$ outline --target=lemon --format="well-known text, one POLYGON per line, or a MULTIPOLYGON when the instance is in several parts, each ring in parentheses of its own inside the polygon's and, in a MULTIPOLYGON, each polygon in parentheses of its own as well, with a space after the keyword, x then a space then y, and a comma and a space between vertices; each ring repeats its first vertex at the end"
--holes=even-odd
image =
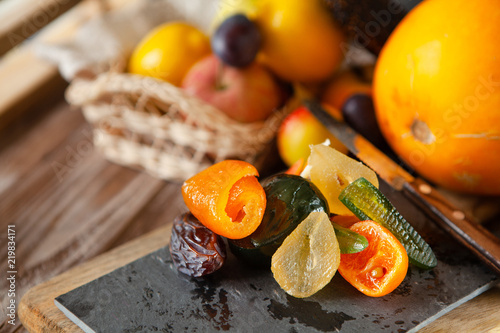
POLYGON ((129 72, 135 74, 149 76, 164 80, 174 85, 179 86, 184 76, 193 65, 202 58, 211 53, 210 42, 208 36, 195 27, 185 22, 176 21, 163 24, 154 29, 144 37, 134 50, 129 62, 129 72))

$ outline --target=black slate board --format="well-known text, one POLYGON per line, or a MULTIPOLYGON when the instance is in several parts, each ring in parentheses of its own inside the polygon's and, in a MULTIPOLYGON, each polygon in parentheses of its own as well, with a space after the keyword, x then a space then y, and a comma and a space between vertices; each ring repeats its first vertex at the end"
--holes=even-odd
POLYGON ((87 332, 209 332, 225 330, 247 332, 269 331, 284 332, 320 332, 331 331, 354 332, 370 331, 395 332, 416 331, 443 314, 497 284, 497 277, 470 253, 424 217, 418 210, 395 193, 384 187, 384 191, 399 210, 427 240, 434 250, 438 259, 438 265, 434 270, 424 271, 411 266, 404 281, 393 293, 381 298, 371 298, 361 294, 336 274, 330 284, 313 296, 305 299, 299 299, 289 296, 280 289, 269 270, 250 267, 230 255, 224 267, 213 275, 203 278, 191 278, 177 272, 173 266, 167 246, 161 249, 78 288, 56 298, 55 303, 69 318, 87 332))

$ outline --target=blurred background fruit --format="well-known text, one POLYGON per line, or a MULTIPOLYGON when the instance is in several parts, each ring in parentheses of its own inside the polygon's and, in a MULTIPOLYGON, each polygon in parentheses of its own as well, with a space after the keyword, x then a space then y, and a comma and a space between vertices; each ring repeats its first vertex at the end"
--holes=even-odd
POLYGON ((321 100, 322 104, 328 106, 330 114, 335 112, 336 118, 343 120, 356 131, 363 136, 380 149, 387 152, 389 148, 381 132, 376 119, 372 96, 372 84, 371 80, 373 71, 373 66, 364 66, 345 69, 339 72, 329 81, 321 94, 321 100))
POLYGON ((267 1, 261 0, 250 1, 252 9, 246 14, 256 22, 263 37, 263 44, 258 58, 277 75, 281 78, 288 81, 315 82, 324 80, 331 76, 339 66, 343 58, 341 47, 344 37, 339 28, 320 0, 271 0, 267 1))
POLYGON ((260 49, 262 38, 260 32, 254 22, 250 20, 243 14, 236 14, 229 17, 222 22, 211 36, 211 44, 212 50, 222 61, 228 65, 236 67, 244 67, 253 62, 260 49))
POLYGON ((212 54, 197 62, 189 71, 182 82, 182 87, 186 92, 195 96, 218 108, 231 118, 238 121, 246 123, 265 120, 271 113, 282 105, 285 95, 280 85, 266 68, 256 62, 244 68, 240 68, 224 65, 216 55, 212 54))
POLYGON ((215 30, 224 20, 233 15, 240 14, 245 14, 251 21, 255 18, 258 12, 258 4, 263 1, 268 1, 266 0, 222 0, 218 2, 218 9, 213 19, 212 26, 212 30, 215 30))
POLYGON ((369 78, 364 77, 364 72, 359 74, 351 69, 345 69, 335 74, 327 83, 321 94, 321 102, 330 106, 340 111, 343 107, 348 98, 355 94, 362 94, 371 95, 372 91, 372 84, 369 78))
POLYGON ((306 162, 311 152, 310 145, 323 143, 327 138, 331 142, 330 146, 345 154, 348 149, 334 137, 304 106, 300 106, 289 114, 282 123, 277 134, 277 143, 279 154, 282 159, 288 166, 292 166, 296 162, 302 158, 306 162))
POLYGON ((331 14, 339 24, 346 35, 353 43, 356 46, 365 48, 374 54, 378 54, 393 30, 406 14, 410 8, 420 1, 414 0, 371 0, 357 1, 335 0, 321 0, 329 10, 331 14))
POLYGON ((263 2, 260 8, 259 15, 256 19, 264 37, 264 41, 261 54, 263 63, 270 67, 276 74, 286 80, 292 81, 307 82, 321 81, 327 79, 339 66, 343 58, 341 46, 344 37, 339 28, 322 5, 319 0, 276 0, 263 2))
POLYGON ((193 64, 205 56, 211 53, 210 42, 209 37, 192 25, 182 22, 171 22, 162 25, 153 30, 145 36, 135 49, 130 59, 128 69, 130 73, 150 76, 167 81, 174 85, 179 86, 184 76, 193 64))
POLYGON ((341 112, 344 120, 350 127, 367 139, 375 146, 383 151, 387 150, 388 146, 382 134, 378 125, 375 113, 373 101, 371 95, 360 93, 356 93, 348 98, 343 105, 341 112))
POLYGON ((374 78, 374 99, 378 121, 382 131, 390 145, 409 165, 426 178, 449 189, 478 194, 500 195, 500 178, 498 174, 500 167, 500 44, 498 38, 500 15, 500 2, 495 0, 457 1, 434 0, 423 2, 413 9, 399 25, 386 43, 377 62, 374 78))

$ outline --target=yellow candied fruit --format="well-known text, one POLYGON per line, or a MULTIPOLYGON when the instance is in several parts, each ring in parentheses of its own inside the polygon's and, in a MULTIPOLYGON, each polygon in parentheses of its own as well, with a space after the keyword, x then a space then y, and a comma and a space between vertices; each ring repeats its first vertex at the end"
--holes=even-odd
POLYGON ((336 272, 340 262, 340 250, 333 226, 325 212, 311 212, 284 241, 272 257, 271 269, 275 279, 283 290, 294 297, 301 298, 308 297, 314 294, 328 284, 336 272))
POLYGON ((316 185, 327 200, 331 213, 339 215, 355 215, 339 199, 340 192, 351 183, 361 177, 365 178, 377 188, 379 185, 376 173, 362 163, 351 158, 329 146, 321 144, 311 146, 311 153, 306 167, 301 175, 306 178, 310 179, 311 182, 316 185))

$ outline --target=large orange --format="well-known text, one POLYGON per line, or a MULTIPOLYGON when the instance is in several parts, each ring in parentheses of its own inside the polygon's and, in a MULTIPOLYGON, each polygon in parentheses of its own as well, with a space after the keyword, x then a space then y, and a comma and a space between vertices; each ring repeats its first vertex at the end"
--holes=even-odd
POLYGON ((447 188, 470 193, 500 195, 500 44, 498 38, 500 31, 500 0, 428 0, 415 7, 397 27, 382 50, 376 65, 374 77, 374 97, 378 120, 382 131, 393 148, 407 163, 428 179, 447 188))
POLYGON ((259 56, 259 60, 272 70, 279 77, 288 81, 309 82, 316 82, 326 80, 339 68, 344 56, 342 49, 344 38, 343 34, 323 3, 319 0, 262 0, 256 1, 257 11, 255 20, 263 36, 263 42, 259 56))

